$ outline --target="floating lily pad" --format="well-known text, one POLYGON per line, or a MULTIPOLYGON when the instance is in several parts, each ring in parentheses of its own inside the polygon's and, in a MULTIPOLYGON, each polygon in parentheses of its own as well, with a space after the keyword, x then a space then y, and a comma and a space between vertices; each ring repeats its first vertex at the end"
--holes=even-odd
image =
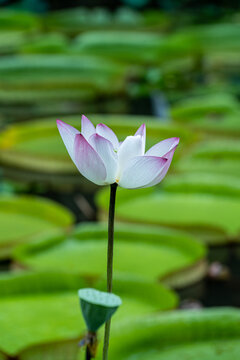
POLYGON ((37 54, 35 53, 43 54, 47 54, 66 53, 68 48, 68 42, 67 38, 63 35, 59 33, 49 33, 51 34, 46 34, 35 36, 31 38, 26 41, 26 44, 23 45, 20 50, 21 53, 30 54, 37 54))
MULTIPOLYGON (((23 123, 11 126, 1 133, 0 138, 0 163, 5 168, 5 172, 9 173, 12 168, 14 178, 20 177, 23 181, 27 181, 29 175, 36 180, 54 184, 56 182, 80 184, 82 186, 87 183, 87 186, 92 190, 95 186, 78 175, 78 172, 71 160, 59 135, 56 125, 56 119, 49 119, 23 123), (61 176, 60 181, 56 175, 61 176), (50 174, 54 175, 51 178, 50 174)), ((186 144, 194 139, 189 131, 177 126, 164 124, 157 122, 155 118, 149 117, 145 117, 102 115, 93 115, 89 116, 94 123, 98 123, 103 122, 111 126, 121 140, 127 136, 134 133, 140 124, 144 122, 147 124, 147 131, 148 147, 167 137, 177 136, 181 137, 181 142, 186 144)), ((80 116, 64 117, 62 120, 80 129, 80 116)))
POLYGON ((159 48, 162 43, 163 39, 161 35, 148 32, 124 31, 102 31, 88 32, 80 35, 76 39, 72 49, 73 53, 93 54, 119 60, 122 60, 136 64, 136 57, 139 63, 157 62, 158 57, 159 48))
MULTIPOLYGON (((0 320, 0 329, 1 333, 0 346, 0 350, 9 355, 15 355, 27 348, 31 346, 45 344, 45 348, 53 342, 65 342, 83 336, 86 330, 85 325, 79 307, 79 302, 77 294, 77 289, 86 287, 86 281, 78 276, 56 273, 28 273, 25 272, 17 274, 1 275, 0 280, 0 305, 1 309, 0 320)), ((176 296, 170 291, 159 285, 143 281, 132 281, 120 279, 114 283, 114 289, 122 298, 124 306, 120 307, 114 318, 114 322, 121 324, 121 322, 130 322, 135 318, 139 316, 160 310, 173 308, 176 304, 176 296), (144 296, 139 296, 140 288, 144 296), (149 297, 145 296, 149 291, 149 297)), ((95 283, 94 286, 103 290, 103 284, 95 283)), ((59 360, 57 356, 58 352, 56 348, 54 359, 59 360)))
POLYGON ((43 101, 47 102, 58 99, 58 100, 85 99, 90 96, 90 98, 96 95, 99 91, 103 94, 110 94, 123 91, 125 82, 126 67, 118 64, 109 60, 103 60, 93 56, 82 55, 81 57, 77 56, 57 55, 26 55, 11 57, 5 57, 0 60, 0 74, 1 78, 0 91, 0 102, 30 103, 36 101, 43 101))
POLYGON ((172 108, 171 113, 175 120, 186 121, 191 123, 195 119, 201 122, 201 116, 209 116, 209 118, 215 118, 219 115, 231 113, 238 109, 238 103, 234 96, 232 96, 228 93, 211 94, 200 96, 196 96, 180 101, 172 108))
POLYGON ((112 30, 118 28, 131 28, 135 29, 136 26, 142 25, 143 21, 143 16, 137 12, 132 9, 128 8, 117 9, 114 13, 111 12, 105 8, 80 8, 68 9, 60 10, 52 12, 47 16, 45 17, 44 22, 48 29, 52 29, 71 34, 79 34, 79 32, 88 30, 93 29, 108 29, 112 30))
MULTIPOLYGON (((131 276, 137 277, 141 279, 162 280, 175 286, 182 286, 194 282, 205 274, 206 269, 205 258, 205 247, 192 238, 183 233, 159 228, 127 225, 117 226, 115 234, 115 243, 114 274, 118 275, 131 276), (187 270, 191 268, 189 275, 187 270)), ((45 245, 40 247, 33 245, 26 246, 21 249, 15 254, 17 261, 26 267, 36 270, 43 270, 52 271, 57 270, 62 271, 64 266, 65 271, 72 273, 79 274, 92 278, 96 278, 104 275, 106 268, 107 238, 107 228, 106 224, 92 224, 90 225, 80 225, 74 233, 64 241, 45 243, 45 245)))
POLYGON ((234 51, 227 51, 227 52, 222 49, 221 50, 221 51, 207 53, 205 59, 205 63, 206 71, 211 71, 219 74, 219 71, 224 72, 225 75, 230 75, 238 73, 240 65, 239 53, 234 51))
POLYGON ((27 41, 28 36, 34 31, 38 30, 40 23, 38 18, 36 15, 25 12, 20 12, 12 10, 2 9, 1 7, 0 16, 0 53, 8 54, 20 49, 22 45, 24 45, 27 41))
MULTIPOLYGON (((179 311, 160 315, 162 316, 148 317, 137 321, 126 328, 122 327, 117 329, 112 333, 110 353, 110 357, 116 360, 129 360, 135 358, 139 360, 147 359, 162 360, 176 360, 180 358, 192 360, 198 358, 202 358, 205 360, 229 360, 238 360, 239 356, 240 346, 239 342, 240 336, 239 324, 240 320, 240 311, 236 309, 226 308, 196 310, 198 311, 179 311)), ((98 358, 100 359, 100 353, 98 358)))
POLYGON ((210 141, 209 140, 204 142, 198 143, 194 149, 191 154, 194 158, 198 158, 207 159, 213 158, 217 160, 218 159, 228 159, 228 158, 240 160, 240 142, 233 139, 214 139, 210 141))
MULTIPOLYGON (((53 360, 79 360, 79 344, 82 339, 82 336, 77 336, 77 337, 59 341, 52 341, 47 343, 39 344, 28 347, 22 351, 18 356, 18 360, 40 360, 44 359, 53 360)), ((84 351, 82 349, 82 354, 84 351)))
POLYGON ((0 36, 0 54, 8 54, 13 52, 20 48, 26 41, 26 33, 23 31, 2 31, 1 29, 0 36))
POLYGON ((177 170, 187 172, 192 172, 219 173, 240 176, 240 145, 238 141, 233 139, 213 139, 215 140, 201 142, 196 145, 186 156, 179 161, 176 165, 177 170))
POLYGON ((215 52, 219 51, 222 52, 233 51, 237 52, 239 49, 239 45, 240 27, 238 23, 219 23, 217 24, 211 24, 205 25, 191 26, 175 33, 170 37, 170 43, 180 43, 187 44, 186 51, 192 54, 201 54, 215 52))
POLYGON ((73 215, 68 210, 52 201, 40 198, 29 196, 9 196, 0 195, 0 226, 1 230, 0 235, 0 258, 5 257, 10 255, 14 247, 23 243, 43 238, 48 235, 58 235, 71 226, 73 222, 73 215))
POLYGON ((1 31, 4 30, 11 30, 9 31, 18 30, 36 30, 40 25, 40 19, 35 15, 29 12, 17 11, 5 9, 1 9, 0 16, 0 27, 1 31))
POLYGON ((240 181, 239 177, 235 176, 227 175, 223 174, 195 173, 190 173, 190 172, 168 177, 167 181, 163 183, 163 188, 165 191, 177 193, 202 193, 215 194, 225 196, 240 197, 240 181))
MULTIPOLYGON (((239 241, 240 237, 240 226, 239 222, 240 204, 239 199, 225 197, 205 194, 162 193, 159 191, 153 190, 141 196, 131 196, 130 190, 126 195, 127 190, 123 189, 119 189, 119 196, 120 200, 116 208, 116 214, 117 218, 122 220, 140 223, 170 226, 175 228, 187 230, 193 233, 203 240, 215 244, 225 242, 230 240, 235 241, 239 241)), ((99 199, 99 203, 102 209, 107 210, 107 200, 103 193, 99 199)))
POLYGON ((192 127, 191 128, 197 131, 202 131, 207 134, 211 133, 214 135, 228 135, 232 137, 238 137, 240 133, 240 124, 239 119, 240 113, 237 111, 231 114, 219 115, 217 115, 211 114, 207 116, 204 116, 200 118, 195 119, 188 124, 192 127))
POLYGON ((227 174, 235 176, 240 177, 240 161, 237 159, 226 158, 222 159, 206 158, 207 159, 200 158, 196 158, 188 156, 180 160, 176 165, 176 170, 186 173, 206 173, 219 174, 223 175, 227 174))

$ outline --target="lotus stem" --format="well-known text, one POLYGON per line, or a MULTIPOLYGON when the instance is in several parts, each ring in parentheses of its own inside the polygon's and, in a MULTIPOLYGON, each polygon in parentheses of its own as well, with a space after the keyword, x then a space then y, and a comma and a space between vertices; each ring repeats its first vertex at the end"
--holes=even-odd
MULTIPOLYGON (((113 263, 113 258, 114 236, 114 224, 115 206, 117 183, 115 183, 110 185, 110 203, 109 207, 108 228, 108 242, 107 263, 107 291, 111 293, 112 291, 112 285, 113 263)), ((103 360, 107 360, 108 358, 108 349, 109 345, 110 329, 111 321, 110 319, 106 322, 105 327, 104 343, 103 350, 103 360)))
POLYGON ((87 360, 91 360, 92 358, 90 351, 89 346, 86 346, 86 355, 85 359, 87 360))

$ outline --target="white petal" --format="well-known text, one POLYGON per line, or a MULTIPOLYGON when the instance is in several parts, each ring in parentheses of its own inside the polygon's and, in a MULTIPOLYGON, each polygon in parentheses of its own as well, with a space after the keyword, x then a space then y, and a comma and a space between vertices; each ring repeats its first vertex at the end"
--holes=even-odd
POLYGON ((89 142, 96 151, 101 158, 105 166, 107 174, 105 181, 106 184, 110 184, 114 183, 116 179, 117 165, 117 155, 113 148, 113 147, 112 143, 103 137, 97 134, 93 134, 89 139, 89 142))
POLYGON ((128 136, 121 144, 117 153, 118 157, 118 162, 117 179, 119 180, 125 168, 127 167, 130 160, 131 159, 137 156, 141 156, 142 154, 142 137, 139 135, 135 136, 128 136))
POLYGON ((172 150, 173 148, 177 146, 179 142, 179 138, 175 137, 167 139, 166 139, 158 143, 149 149, 146 153, 146 155, 151 156, 156 156, 165 157, 165 154, 172 150))
POLYGON ((111 142, 115 150, 117 150, 119 146, 119 142, 117 137, 115 133, 107 126, 104 124, 101 123, 96 126, 96 130, 97 134, 101 135, 103 137, 111 142))
POLYGON ((177 145, 175 145, 175 147, 163 156, 165 156, 167 160, 167 161, 161 172, 157 175, 153 181, 146 186, 143 187, 148 187, 156 185, 161 182, 167 173, 172 161, 173 156, 175 151, 177 147, 177 145))
POLYGON ((146 138, 146 128, 145 124, 142 124, 137 131, 136 130, 135 136, 140 135, 142 138, 142 154, 143 156, 145 152, 146 138))
POLYGON ((71 126, 67 124, 60 120, 57 120, 57 126, 63 141, 68 152, 73 162, 74 162, 74 144, 75 136, 80 133, 78 130, 71 126))
POLYGON ((134 189, 143 187, 147 187, 149 183, 155 179, 157 175, 161 172, 165 165, 167 161, 167 159, 159 157, 145 156, 139 156, 130 160, 128 166, 124 171, 120 179, 119 184, 122 187, 130 189, 134 189))
POLYGON ((86 116, 82 115, 81 124, 81 132, 83 136, 84 136, 86 140, 88 140, 90 136, 96 132, 94 125, 92 123, 86 116))
POLYGON ((93 148, 87 141, 82 134, 76 135, 74 145, 75 163, 80 173, 88 179, 98 185, 104 185, 106 177, 106 169, 104 164, 101 158, 93 148))

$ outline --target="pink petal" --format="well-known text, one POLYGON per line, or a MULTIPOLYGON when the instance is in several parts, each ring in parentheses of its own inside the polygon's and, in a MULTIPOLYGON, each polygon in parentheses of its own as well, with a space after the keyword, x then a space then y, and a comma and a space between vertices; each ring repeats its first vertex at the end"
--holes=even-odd
POLYGON ((140 188, 149 186, 148 184, 155 179, 165 166, 167 159, 159 157, 149 156, 139 156, 130 160, 127 167, 124 171, 120 179, 119 184, 120 186, 125 188, 132 189, 140 188))
POLYGON ((68 152, 73 162, 74 162, 74 144, 75 136, 80 133, 78 130, 71 126, 67 124, 60 120, 57 120, 57 126, 63 141, 68 152))
POLYGON ((149 149, 146 153, 146 155, 151 156, 156 156, 165 157, 165 154, 172 150, 173 148, 177 146, 179 142, 179 138, 175 137, 167 139, 166 139, 158 143, 149 149))
POLYGON ((77 134, 75 138, 74 146, 75 158, 75 163, 80 173, 88 179, 98 185, 105 185, 106 174, 107 176, 105 165, 100 157, 90 144, 86 141, 85 137, 81 134, 77 134))
POLYGON ((96 126, 96 130, 97 134, 101 135, 103 137, 111 142, 115 150, 117 150, 119 146, 119 142, 117 137, 115 133, 107 126, 104 124, 101 123, 96 126))
POLYGON ((167 153, 164 155, 167 160, 167 161, 162 170, 155 178, 153 181, 146 186, 144 187, 148 187, 156 185, 161 182, 167 173, 169 168, 171 164, 172 159, 175 151, 177 147, 177 145, 175 145, 175 147, 167 153))
POLYGON ((90 136, 96 132, 94 125, 92 123, 86 116, 82 115, 81 124, 81 132, 83 136, 84 136, 86 140, 88 140, 90 136))
POLYGON ((117 165, 117 155, 113 148, 113 147, 112 143, 103 137, 97 134, 93 134, 89 139, 90 144, 95 150, 101 158, 105 166, 107 174, 105 181, 106 184, 110 184, 114 183, 116 179, 117 165))
POLYGON ((145 152, 146 136, 146 128, 145 124, 142 124, 138 129, 135 134, 135 136, 140 135, 142 138, 142 154, 143 156, 145 152))

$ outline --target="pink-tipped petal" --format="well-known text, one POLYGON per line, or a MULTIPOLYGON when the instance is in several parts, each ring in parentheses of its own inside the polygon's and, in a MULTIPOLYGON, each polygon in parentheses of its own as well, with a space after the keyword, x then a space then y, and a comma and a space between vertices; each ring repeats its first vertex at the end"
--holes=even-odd
POLYGON ((89 180, 98 185, 105 185, 106 174, 107 175, 105 166, 101 158, 93 148, 87 141, 82 134, 77 134, 75 138, 74 147, 75 163, 80 173, 84 176, 89 180))
POLYGON ((118 162, 117 179, 119 180, 125 168, 128 167, 129 160, 137 156, 141 156, 142 154, 142 137, 139 135, 136 136, 128 136, 121 144, 117 153, 118 157, 118 162))
POLYGON ((74 144, 75 136, 80 133, 78 130, 68 124, 67 124, 60 120, 57 120, 57 126, 63 141, 68 152, 73 162, 74 162, 74 144))
POLYGON ((167 153, 164 155, 167 160, 167 161, 162 170, 155 178, 151 183, 144 187, 148 187, 156 185, 161 182, 167 173, 172 161, 173 156, 175 151, 177 147, 177 145, 175 145, 175 147, 167 153))
POLYGON ((97 134, 93 134, 89 139, 89 142, 96 151, 101 158, 105 166, 107 174, 105 181, 106 184, 110 184, 114 183, 116 179, 117 165, 117 155, 113 148, 113 146, 111 142, 103 137, 97 134))
POLYGON ((115 150, 117 150, 119 146, 119 142, 117 137, 115 133, 107 126, 104 124, 101 123, 96 126, 96 130, 97 134, 98 134, 111 142, 115 150))
POLYGON ((142 138, 142 154, 143 156, 145 152, 146 138, 146 128, 145 124, 142 124, 138 129, 135 134, 135 136, 140 135, 142 138))
POLYGON ((96 132, 94 125, 92 123, 86 116, 82 115, 81 124, 81 132, 83 136, 84 136, 86 140, 88 140, 90 136, 96 132))
POLYGON ((159 157, 149 156, 139 156, 130 160, 128 166, 124 171, 120 179, 119 184, 122 187, 130 189, 135 189, 150 186, 147 184, 151 183, 162 170, 167 162, 167 159, 159 157))
POLYGON ((146 153, 147 156, 154 156, 165 157, 165 153, 166 154, 172 150, 173 148, 177 146, 179 142, 179 138, 175 137, 167 139, 166 139, 158 143, 149 149, 146 153))

